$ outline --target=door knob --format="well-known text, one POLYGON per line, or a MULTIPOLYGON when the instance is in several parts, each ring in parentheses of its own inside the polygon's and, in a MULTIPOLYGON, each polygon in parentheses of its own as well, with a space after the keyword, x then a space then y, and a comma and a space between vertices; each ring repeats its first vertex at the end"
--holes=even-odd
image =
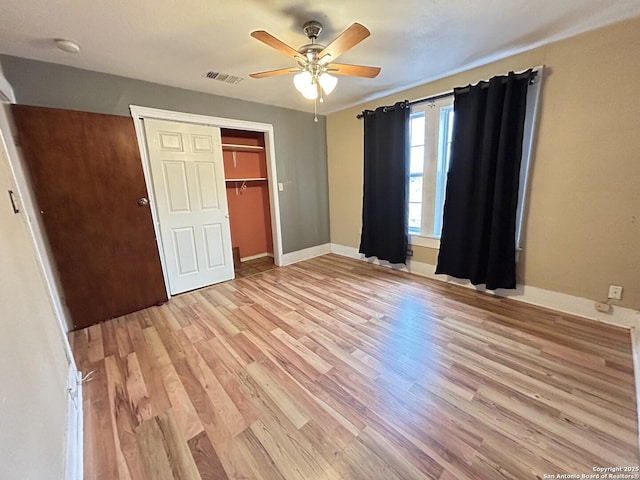
POLYGON ((145 206, 149 204, 149 200, 145 197, 141 197, 137 202, 139 206, 145 206))

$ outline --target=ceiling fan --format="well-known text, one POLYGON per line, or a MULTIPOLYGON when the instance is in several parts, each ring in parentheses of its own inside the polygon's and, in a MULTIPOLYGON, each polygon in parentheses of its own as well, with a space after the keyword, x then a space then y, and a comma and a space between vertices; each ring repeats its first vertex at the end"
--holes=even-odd
POLYGON ((335 59, 371 35, 369 29, 358 23, 354 23, 343 32, 332 42, 327 46, 317 43, 316 40, 323 27, 319 21, 308 21, 303 26, 303 30, 311 43, 301 46, 297 51, 264 30, 252 31, 251 36, 293 59, 298 63, 296 67, 285 68, 250 74, 250 77, 259 79, 273 76, 298 72, 294 79, 294 86, 306 98, 323 102, 325 95, 330 95, 337 83, 337 78, 330 74, 371 78, 377 77, 382 68, 376 67, 335 63, 335 59))

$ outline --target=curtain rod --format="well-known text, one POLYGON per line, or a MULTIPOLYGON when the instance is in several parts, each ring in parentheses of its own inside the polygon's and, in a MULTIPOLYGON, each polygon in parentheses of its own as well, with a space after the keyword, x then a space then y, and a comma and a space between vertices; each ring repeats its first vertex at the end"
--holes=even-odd
MULTIPOLYGON (((418 99, 411 101, 405 101, 405 105, 410 106, 428 102, 435 101, 455 95, 453 90, 452 90, 447 92, 418 99)), ((364 111, 356 115, 356 119, 362 119, 364 115, 374 113, 372 110, 362 110, 364 111)), ((532 70, 530 84, 533 84, 538 72, 536 68, 532 70)), ((455 89, 462 93, 467 93, 470 89, 470 84, 469 86, 455 89)), ((489 83, 486 81, 480 81, 481 88, 488 88, 489 83)), ((526 74, 528 70, 515 75, 517 77, 526 74)), ((386 108, 390 109, 395 107, 391 106, 386 108)), ((505 82, 506 78, 501 81, 505 82)))

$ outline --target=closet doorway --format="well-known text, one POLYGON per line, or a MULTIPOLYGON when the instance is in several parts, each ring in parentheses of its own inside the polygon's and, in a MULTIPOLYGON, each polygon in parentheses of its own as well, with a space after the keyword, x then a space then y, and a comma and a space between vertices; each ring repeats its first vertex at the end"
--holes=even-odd
MULTIPOLYGON (((247 228, 251 237, 247 244, 245 239, 238 245, 232 242, 232 246, 237 247, 240 258, 244 258, 246 264, 266 262, 272 257, 274 266, 281 266, 282 248, 273 126, 270 124, 170 111, 131 105, 130 109, 133 119, 142 159, 142 165, 150 197, 151 208, 159 251, 164 251, 160 231, 160 219, 156 207, 158 200, 154 197, 148 147, 145 137, 144 121, 148 119, 164 120, 216 127, 221 130, 225 171, 225 182, 227 199, 235 195, 236 184, 238 188, 238 200, 244 201, 251 199, 254 205, 262 204, 262 209, 257 212, 252 209, 253 220, 262 216, 263 221, 262 234, 257 234, 237 217, 243 215, 233 214, 238 205, 229 206, 229 214, 232 235, 234 239, 234 225, 239 225, 240 237, 247 228), (233 165, 234 149, 236 164, 235 171, 230 170, 233 165), (230 163, 228 171, 226 163, 230 163)), ((167 295, 171 296, 166 260, 162 254, 161 259, 167 295)), ((254 222, 249 224, 255 226, 254 222)))
POLYGON ((230 218, 231 238, 233 247, 234 265, 236 276, 243 277, 273 268, 273 244, 268 175, 266 160, 264 134, 259 132, 231 129, 221 129, 227 201, 230 218))

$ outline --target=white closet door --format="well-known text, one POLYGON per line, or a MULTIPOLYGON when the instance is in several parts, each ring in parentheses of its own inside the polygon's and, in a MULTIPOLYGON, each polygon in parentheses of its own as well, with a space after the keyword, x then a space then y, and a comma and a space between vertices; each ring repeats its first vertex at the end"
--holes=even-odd
POLYGON ((229 218, 227 205, 223 161, 219 128, 185 123, 146 119, 144 123, 150 159, 151 174, 171 295, 232 279, 234 275, 229 218))

